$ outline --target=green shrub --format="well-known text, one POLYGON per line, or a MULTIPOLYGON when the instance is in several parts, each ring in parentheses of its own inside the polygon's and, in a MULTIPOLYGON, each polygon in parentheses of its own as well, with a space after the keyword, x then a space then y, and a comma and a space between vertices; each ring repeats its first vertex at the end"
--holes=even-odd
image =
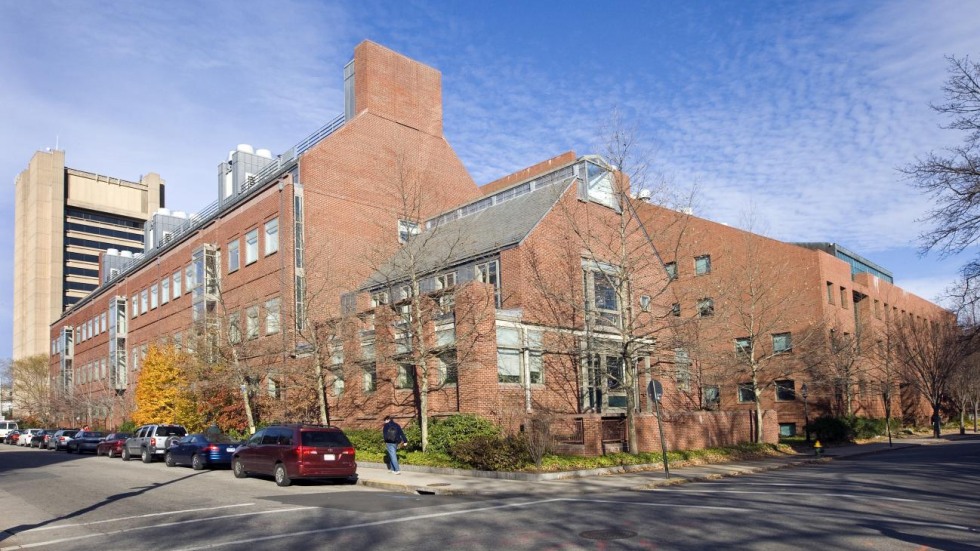
POLYGON ((828 417, 824 416, 812 421, 809 426, 810 432, 813 437, 826 443, 831 442, 847 442, 854 439, 854 432, 852 427, 846 418, 828 417))
MULTIPOLYGON (((480 436, 499 437, 500 429, 490 421, 478 416, 466 414, 461 414, 430 420, 428 428, 428 446, 426 451, 451 455, 453 447, 458 443, 480 436)), ((411 423, 405 430, 410 448, 417 449, 421 447, 421 431, 416 423, 411 423)))
POLYGON ((348 429, 344 431, 346 435, 353 445, 357 452, 384 453, 385 447, 380 428, 376 429, 348 429))
POLYGON ((122 422, 118 427, 117 432, 134 433, 138 427, 132 420, 127 419, 122 422))
POLYGON ((526 439, 523 434, 500 437, 496 435, 476 435, 468 439, 456 442, 452 447, 450 453, 453 458, 478 470, 495 471, 516 471, 533 462, 526 439))

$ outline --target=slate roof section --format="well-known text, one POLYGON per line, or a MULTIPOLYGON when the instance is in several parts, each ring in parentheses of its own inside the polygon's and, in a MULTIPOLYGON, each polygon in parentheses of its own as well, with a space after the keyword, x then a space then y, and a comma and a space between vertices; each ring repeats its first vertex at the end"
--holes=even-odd
POLYGON ((414 272, 420 275, 427 274, 465 262, 520 243, 550 210, 575 178, 574 176, 557 183, 540 187, 522 195, 507 200, 425 231, 414 237, 368 279, 363 288, 367 289, 407 279, 407 274, 414 272))

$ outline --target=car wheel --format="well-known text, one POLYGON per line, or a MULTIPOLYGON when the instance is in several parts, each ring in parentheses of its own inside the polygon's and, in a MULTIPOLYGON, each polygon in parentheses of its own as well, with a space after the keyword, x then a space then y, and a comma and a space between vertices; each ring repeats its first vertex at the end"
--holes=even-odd
POLYGON ((123 447, 121 454, 121 457, 123 461, 130 461, 131 459, 131 455, 129 451, 128 447, 123 447))
POLYGON ((284 465, 282 463, 278 463, 275 468, 274 475, 276 484, 281 487, 286 487, 291 484, 291 480, 289 477, 284 465))
POLYGON ((152 462, 152 455, 149 450, 150 449, 144 448, 141 452, 141 458, 143 463, 148 464, 152 462))
POLYGON ((236 478, 246 478, 248 475, 245 470, 244 466, 238 458, 235 458, 232 463, 232 467, 233 473, 236 478))
POLYGON ((165 457, 165 463, 167 467, 174 467, 176 464, 174 459, 171 453, 170 452, 166 452, 165 457))
POLYGON ((115 453, 113 448, 110 448, 107 453, 107 455, 109 458, 113 458, 115 457, 115 453))
POLYGON ((96 452, 95 452, 98 457, 100 457, 104 455, 102 449, 100 448, 96 448, 96 452))
POLYGON ((204 470, 204 462, 198 454, 194 454, 192 458, 192 468, 195 470, 204 470))

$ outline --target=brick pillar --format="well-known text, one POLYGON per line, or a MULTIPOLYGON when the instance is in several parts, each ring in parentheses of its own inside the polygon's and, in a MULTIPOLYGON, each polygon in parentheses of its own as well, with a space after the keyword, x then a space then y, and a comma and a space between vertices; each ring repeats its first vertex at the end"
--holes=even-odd
POLYGON ((455 304, 458 374, 459 408, 461 413, 475 414, 496 419, 499 401, 499 387, 497 379, 496 357, 495 310, 493 286, 476 282, 472 282, 462 286, 456 291, 455 304))

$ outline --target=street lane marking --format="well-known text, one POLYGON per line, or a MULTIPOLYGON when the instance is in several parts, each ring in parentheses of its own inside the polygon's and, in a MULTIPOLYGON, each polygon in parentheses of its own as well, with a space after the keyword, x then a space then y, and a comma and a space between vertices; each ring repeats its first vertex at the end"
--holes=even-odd
POLYGON ((292 508, 226 515, 157 524, 152 526, 130 527, 123 529, 100 532, 33 543, 9 547, 0 546, 1 550, 13 550, 33 548, 67 542, 72 542, 90 538, 123 534, 143 530, 168 527, 226 519, 271 514, 283 513, 314 509, 319 509, 319 507, 296 507, 292 508))
MULTIPOLYGON (((872 495, 861 495, 834 493, 792 492, 781 491, 776 495, 781 496, 791 495, 815 497, 838 497, 859 500, 882 500, 913 503, 918 503, 923 501, 914 499, 889 497, 872 495)), ((678 494, 752 494, 773 495, 773 492, 738 490, 683 490, 679 491, 671 491, 671 493, 678 494)))
MULTIPOLYGON (((606 503, 618 503, 645 506, 678 508, 677 505, 607 500, 598 500, 574 498, 553 498, 544 500, 475 508, 457 511, 435 513, 346 525, 321 529, 296 532, 224 542, 209 544, 202 546, 183 548, 174 551, 198 551, 234 545, 240 545, 273 540, 328 533, 361 528, 447 517, 502 509, 524 507, 557 502, 606 503)), ((683 508, 749 511, 746 509, 727 507, 690 505, 683 508)))
POLYGON ((99 524, 124 521, 143 518, 150 518, 152 517, 213 510, 220 509, 244 507, 256 505, 254 503, 237 504, 204 508, 188 509, 123 517, 73 524, 63 524, 33 528, 15 533, 20 534, 67 528, 76 527, 87 526, 99 524))

